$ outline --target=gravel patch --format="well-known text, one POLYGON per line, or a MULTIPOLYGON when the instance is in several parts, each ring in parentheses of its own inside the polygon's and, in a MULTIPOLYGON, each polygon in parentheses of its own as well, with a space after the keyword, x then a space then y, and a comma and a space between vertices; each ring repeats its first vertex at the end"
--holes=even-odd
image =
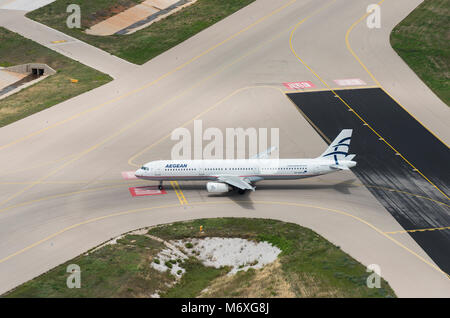
POLYGON ((185 260, 189 257, 196 257, 206 266, 218 268, 229 266, 231 269, 228 275, 232 275, 240 271, 246 271, 250 268, 259 269, 275 261, 281 252, 280 249, 267 242, 256 242, 238 238, 216 238, 215 237, 200 239, 187 239, 174 241, 170 241, 169 247, 161 251, 156 258, 159 260, 159 264, 152 262, 151 266, 156 269, 164 272, 170 269, 171 274, 179 279, 185 272, 180 262, 174 263, 177 259, 185 260), (168 262, 171 264, 172 268, 167 267, 168 262))

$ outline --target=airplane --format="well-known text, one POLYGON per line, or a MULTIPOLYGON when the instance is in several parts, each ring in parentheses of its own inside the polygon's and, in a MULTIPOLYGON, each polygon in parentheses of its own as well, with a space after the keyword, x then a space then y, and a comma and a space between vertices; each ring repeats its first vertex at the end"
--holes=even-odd
POLYGON ((357 164, 353 159, 356 155, 348 154, 352 135, 352 129, 343 129, 326 150, 319 157, 312 159, 267 159, 275 148, 275 146, 249 159, 203 160, 163 160, 153 161, 145 164, 135 172, 136 178, 159 181, 159 189, 162 189, 163 181, 198 181, 203 180, 207 181, 206 188, 209 193, 224 193, 235 190, 240 194, 244 194, 247 190, 255 191, 255 183, 262 180, 286 180, 307 178, 343 170, 348 170, 357 164))

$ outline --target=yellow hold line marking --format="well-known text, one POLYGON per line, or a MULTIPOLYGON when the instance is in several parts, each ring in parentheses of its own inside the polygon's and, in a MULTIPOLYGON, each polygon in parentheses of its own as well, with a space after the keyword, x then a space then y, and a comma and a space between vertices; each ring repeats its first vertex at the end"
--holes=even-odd
POLYGON ((180 196, 182 200, 182 204, 187 205, 188 203, 180 186, 178 182, 179 181, 174 181, 175 185, 177 188, 179 192, 180 196))
POLYGON ((178 182, 176 181, 170 181, 170 183, 178 198, 178 201, 179 199, 181 205, 187 205, 188 203, 180 187, 178 182))

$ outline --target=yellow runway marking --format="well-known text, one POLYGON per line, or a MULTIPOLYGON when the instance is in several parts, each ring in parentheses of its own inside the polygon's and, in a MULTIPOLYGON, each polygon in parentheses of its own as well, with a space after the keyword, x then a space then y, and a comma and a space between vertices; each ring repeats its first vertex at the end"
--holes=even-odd
POLYGON ((445 227, 429 228, 420 229, 408 230, 398 231, 388 232, 384 232, 387 234, 400 234, 418 232, 436 231, 444 230, 448 230, 450 229, 450 225, 449 227, 445 227))
POLYGON ((55 163, 74 157, 77 153, 73 153, 73 154, 67 156, 61 157, 61 158, 45 162, 40 163, 35 165, 27 165, 26 167, 15 170, 10 170, 2 172, 2 174, 0 174, 0 177, 6 176, 7 175, 14 174, 25 171, 32 170, 38 168, 55 163))
MULTIPOLYGON (((100 142, 85 150, 79 153, 73 158, 57 168, 53 170, 48 174, 39 179, 35 183, 31 184, 15 194, 0 202, 0 206, 1 206, 43 181, 55 174, 68 165, 77 160, 118 136, 129 129, 135 126, 141 122, 145 120, 154 113, 166 107, 167 105, 176 100, 188 92, 199 86, 203 83, 216 76, 222 72, 229 67, 255 52, 261 47, 266 44, 276 39, 276 37, 268 41, 261 44, 246 54, 243 55, 231 63, 221 68, 216 72, 204 78, 185 90, 171 98, 157 107, 151 110, 130 124, 123 127, 111 135, 100 142)), ((276 36, 282 35, 282 32, 276 36)))
POLYGON ((0 147, 0 150, 4 149, 42 133, 50 129, 61 125, 103 107, 107 105, 123 99, 129 96, 139 92, 157 83, 171 75, 183 69, 187 66, 219 47, 225 44, 245 32, 251 29, 262 22, 288 7, 298 0, 290 0, 290 1, 263 17, 241 30, 235 33, 219 43, 211 47, 179 66, 156 79, 144 85, 112 99, 86 110, 72 116, 47 127, 43 128, 23 137, 22 137, 0 147))
MULTIPOLYGON (((355 110, 351 108, 345 100, 343 100, 341 96, 326 83, 324 79, 321 77, 305 62, 303 60, 296 52, 293 46, 292 40, 297 29, 299 25, 297 25, 292 29, 289 41, 290 48, 292 52, 303 65, 321 82, 350 110, 356 115, 358 119, 366 125, 374 134, 380 138, 380 141, 382 141, 405 161, 409 165, 416 171, 427 181, 436 189, 448 200, 450 200, 450 198, 440 189, 432 182, 419 170, 411 163, 397 150, 384 138, 361 117, 355 110)), ((368 15, 367 13, 363 18, 357 21, 361 21, 364 17, 368 15)), ((380 4, 386 0, 382 0, 379 4, 380 4)), ((379 83, 377 80, 376 82, 378 85, 379 83)))
POLYGON ((364 86, 345 86, 333 88, 325 88, 311 89, 287 90, 283 92, 286 94, 296 93, 300 93, 317 92, 325 91, 348 90, 356 89, 373 88, 380 88, 379 86, 375 85, 368 85, 364 86))
POLYGON ((181 205, 187 205, 188 203, 177 181, 170 181, 170 183, 177 196, 179 200, 181 205))
POLYGON ((50 185, 57 185, 64 184, 68 185, 89 184, 106 184, 113 183, 115 184, 120 183, 125 184, 128 182, 145 182, 145 180, 135 179, 137 180, 131 179, 129 180, 103 180, 93 181, 89 180, 71 181, 41 181, 41 182, 34 180, 30 181, 26 181, 20 182, 22 181, 14 182, 15 181, 9 182, 0 182, 0 185, 27 185, 31 184, 50 185))
POLYGON ((113 185, 97 188, 88 189, 70 192, 68 193, 58 194, 45 197, 41 197, 41 198, 24 202, 14 205, 3 208, 0 209, 0 213, 16 208, 17 208, 33 204, 39 202, 58 198, 67 197, 73 195, 93 192, 98 191, 115 188, 125 186, 129 187, 132 186, 137 186, 142 185, 142 182, 138 183, 134 183, 124 184, 113 185))
MULTIPOLYGON (((249 87, 244 87, 236 90, 231 93, 223 98, 213 105, 195 116, 181 125, 180 128, 186 127, 188 125, 216 108, 220 105, 234 96, 241 92, 249 89, 262 88, 269 88, 278 90, 282 93, 282 90, 278 88, 270 86, 247 86, 249 87)), ((128 164, 134 167, 140 167, 140 164, 134 162, 137 158, 141 156, 148 151, 170 137, 172 133, 169 133, 158 140, 152 144, 146 147, 134 155, 128 160, 128 164)))
MULTIPOLYGON (((241 91, 252 88, 270 88, 279 90, 280 92, 284 94, 282 90, 276 87, 264 85, 260 85, 256 86, 250 86, 238 89, 233 92, 219 101, 217 103, 198 114, 194 117, 183 124, 179 127, 184 127, 191 123, 202 116, 215 108, 222 103, 241 91)), ((128 160, 128 164, 134 167, 139 167, 140 165, 134 162, 138 157, 171 136, 171 133, 164 136, 154 143, 147 147, 146 147, 134 155, 128 160)), ((230 64, 230 66, 238 62, 244 58, 250 55, 264 45, 272 42, 291 29, 291 26, 279 33, 271 39, 257 46, 256 48, 245 55, 242 56, 230 64)), ((297 27, 307 21, 308 19, 324 10, 337 1, 333 0, 326 5, 314 11, 298 23, 297 22, 297 27)))
MULTIPOLYGON (((345 39, 346 45, 348 50, 357 61, 372 79, 381 89, 413 118, 418 122, 434 136, 445 145, 448 147, 448 145, 429 129, 419 120, 414 116, 398 101, 386 90, 376 78, 373 74, 366 66, 352 48, 349 41, 349 36, 352 30, 363 20, 369 16, 372 12, 368 12, 355 22, 351 26, 346 33, 345 39)), ((378 3, 379 6, 386 0, 383 0, 378 3)))
MULTIPOLYGON (((311 208, 316 210, 334 213, 348 217, 366 225, 373 230, 396 245, 414 256, 435 270, 443 274, 448 278, 450 278, 450 276, 435 265, 413 251, 378 228, 376 226, 361 218, 344 211, 312 205, 293 202, 261 201, 242 200, 241 203, 268 205, 275 205, 301 207, 311 208)), ((90 219, 64 228, 20 250, 1 259, 0 260, 0 264, 33 248, 55 237, 68 231, 84 225, 103 220, 108 218, 132 214, 140 212, 151 211, 159 209, 174 208, 179 207, 179 204, 168 204, 170 205, 165 205, 153 207, 128 210, 90 219)), ((235 203, 231 201, 212 201, 210 202, 195 202, 189 204, 192 206, 218 205, 233 204, 235 203)))
MULTIPOLYGON (((145 180, 136 180, 132 181, 128 181, 129 183, 118 184, 114 185, 109 185, 104 187, 87 189, 54 195, 43 197, 33 200, 24 202, 4 208, 0 209, 0 213, 6 211, 17 208, 29 205, 47 200, 55 199, 80 194, 88 193, 125 186, 129 187, 132 186, 138 186, 145 182, 145 180)), ((359 183, 350 184, 359 187, 367 187, 380 189, 386 191, 392 191, 397 192, 427 200, 432 201, 438 204, 444 205, 450 207, 450 206, 442 202, 429 198, 419 195, 390 188, 375 186, 366 185, 359 183)), ((121 180, 119 181, 126 182, 125 180, 121 180)), ((187 199, 185 202, 187 205, 187 199)))
MULTIPOLYGON (((125 126, 97 144, 79 153, 72 159, 53 170, 48 174, 11 196, 1 202, 0 205, 1 206, 18 196, 55 174, 68 165, 74 162, 85 155, 93 151, 122 133, 133 127, 146 119, 155 112, 162 109, 173 101, 179 98, 196 87, 219 74, 229 67, 255 52, 264 45, 276 39, 285 32, 284 30, 271 39, 259 45, 254 49, 238 58, 229 64, 221 68, 215 73, 204 78, 189 88, 160 105, 142 116, 137 120, 125 126)), ((312 16, 323 10, 337 0, 334 0, 327 5, 315 11, 298 23, 300 25, 312 16)), ((288 6, 286 4, 283 8, 288 6)))
POLYGON ((361 186, 366 186, 364 187, 371 188, 380 189, 385 191, 389 191, 396 192, 400 193, 417 197, 423 199, 431 201, 441 205, 446 205, 444 206, 450 207, 450 205, 447 204, 443 202, 433 199, 420 195, 408 192, 395 189, 377 186, 365 185, 361 184, 361 186))
MULTIPOLYGON (((99 221, 111 217, 130 214, 133 213, 158 209, 175 207, 180 206, 177 204, 168 205, 148 208, 131 210, 112 214, 105 216, 94 218, 65 228, 39 241, 28 246, 23 249, 0 260, 0 264, 13 257, 21 254, 28 250, 41 244, 63 233, 82 225, 99 221)), ((374 226, 360 218, 345 212, 331 209, 312 206, 298 203, 278 202, 273 202, 255 201, 252 203, 269 204, 290 205, 308 207, 337 213, 351 217, 369 226, 385 237, 410 253, 414 255, 438 271, 444 273, 438 267, 424 259, 419 255, 409 249, 374 226)), ((195 202, 190 205, 222 204, 230 204, 233 202, 195 202)))

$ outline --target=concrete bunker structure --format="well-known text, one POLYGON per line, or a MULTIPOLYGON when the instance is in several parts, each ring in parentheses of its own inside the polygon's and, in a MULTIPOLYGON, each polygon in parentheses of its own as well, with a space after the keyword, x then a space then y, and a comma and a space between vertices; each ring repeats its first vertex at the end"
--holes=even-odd
POLYGON ((0 99, 4 98, 13 94, 21 90, 22 89, 34 84, 39 81, 44 79, 48 76, 56 74, 56 71, 47 65, 40 63, 28 63, 4 68, 0 68, 0 99))

